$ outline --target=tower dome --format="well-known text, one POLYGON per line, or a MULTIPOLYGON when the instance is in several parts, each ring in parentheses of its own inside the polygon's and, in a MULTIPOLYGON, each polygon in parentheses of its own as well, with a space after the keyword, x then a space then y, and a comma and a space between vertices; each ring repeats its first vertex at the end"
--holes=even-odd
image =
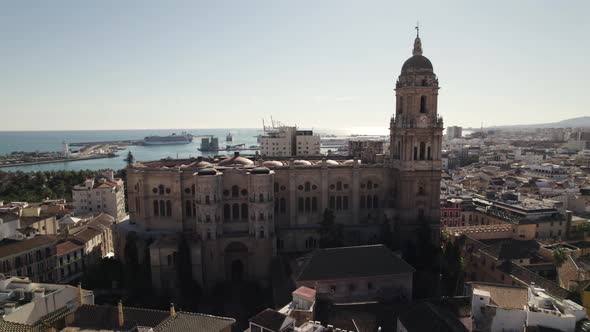
POLYGON ((417 35, 414 42, 413 55, 412 57, 405 61, 402 67, 402 73, 419 72, 424 72, 433 73, 433 66, 429 59, 422 55, 423 53, 421 41, 418 28, 417 29, 417 35))

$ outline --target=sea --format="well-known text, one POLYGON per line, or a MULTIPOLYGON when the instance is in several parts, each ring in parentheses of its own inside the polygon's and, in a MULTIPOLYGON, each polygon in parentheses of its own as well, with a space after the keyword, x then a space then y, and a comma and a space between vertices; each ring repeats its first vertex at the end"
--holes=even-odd
MULTIPOLYGON (((142 140, 145 136, 154 135, 159 135, 163 136, 172 134, 186 132, 195 136, 191 144, 146 146, 138 145, 130 145, 124 150, 118 151, 118 157, 99 159, 6 167, 0 168, 0 171, 15 171, 30 172, 56 170, 79 170, 122 169, 127 164, 124 160, 130 150, 137 161, 158 160, 164 158, 187 158, 199 156, 229 155, 234 153, 230 151, 208 152, 202 152, 198 150, 203 136, 218 136, 220 146, 226 146, 226 134, 231 133, 233 137, 231 145, 243 144, 247 147, 257 144, 257 136, 262 133, 262 129, 244 128, 216 128, 214 129, 162 129, 154 130, 148 129, 126 130, 33 131, 0 131, 0 155, 6 154, 16 151, 32 152, 39 151, 62 151, 62 143, 113 141, 124 140, 142 140)), ((380 135, 387 134, 387 129, 378 127, 356 127, 341 129, 314 129, 314 132, 324 135, 334 135, 339 136, 355 134, 380 135)), ((240 151, 245 154, 253 154, 255 151, 240 151)), ((71 150, 75 150, 79 147, 71 147, 71 150)))

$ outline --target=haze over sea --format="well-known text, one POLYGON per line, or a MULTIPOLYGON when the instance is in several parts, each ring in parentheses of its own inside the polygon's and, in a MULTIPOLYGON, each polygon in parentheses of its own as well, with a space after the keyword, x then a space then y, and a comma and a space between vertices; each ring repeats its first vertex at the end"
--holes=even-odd
MULTIPOLYGON (((16 151, 32 152, 37 151, 61 151, 64 139, 67 143, 80 142, 91 142, 125 140, 140 140, 149 135, 168 135, 185 131, 196 136, 204 135, 213 135, 219 138, 220 146, 225 146, 225 137, 229 131, 233 136, 233 144, 257 145, 256 136, 262 133, 262 129, 245 128, 241 129, 223 128, 213 129, 155 129, 133 130, 102 130, 80 131, 0 131, 0 155, 16 151)), ((202 153, 198 149, 200 145, 201 137, 195 137, 192 144, 151 146, 128 146, 128 150, 118 151, 119 157, 111 158, 32 165, 0 168, 0 171, 25 171, 23 172, 54 170, 93 170, 110 168, 115 169, 124 168, 127 151, 131 151, 137 161, 154 160, 168 157, 175 158, 186 158, 204 155, 210 156, 218 154, 232 154, 233 152, 227 151, 202 153)), ((384 127, 360 127, 340 129, 314 129, 315 132, 324 135, 348 135, 353 134, 386 135, 388 130, 384 127)), ((243 153, 253 153, 253 151, 244 151, 243 153)), ((72 147, 76 151, 79 147, 72 147)))

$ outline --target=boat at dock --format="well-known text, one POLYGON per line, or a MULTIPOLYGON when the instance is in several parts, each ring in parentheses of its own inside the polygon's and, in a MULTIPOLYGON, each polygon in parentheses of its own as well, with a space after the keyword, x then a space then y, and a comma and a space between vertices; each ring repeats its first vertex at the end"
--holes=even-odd
POLYGON ((162 145, 185 144, 190 144, 193 140, 193 136, 190 134, 184 132, 179 135, 175 133, 167 136, 146 136, 143 141, 144 145, 162 145))

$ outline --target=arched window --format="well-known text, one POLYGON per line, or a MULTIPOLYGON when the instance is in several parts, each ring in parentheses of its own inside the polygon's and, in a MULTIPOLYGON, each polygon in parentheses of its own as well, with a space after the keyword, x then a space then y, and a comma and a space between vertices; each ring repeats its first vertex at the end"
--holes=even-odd
POLYGON ((425 158, 425 152, 426 146, 425 142, 420 142, 420 160, 424 160, 425 158))
POLYGON ((377 208, 375 209, 379 208, 379 202, 378 197, 379 196, 375 195, 373 197, 373 208, 377 208))
POLYGON ((343 196, 342 199, 342 205, 344 210, 348 210, 349 207, 348 196, 343 196))
POLYGON ((240 218, 240 205, 238 203, 234 203, 232 206, 232 219, 235 220, 239 220, 240 218))
POLYGON ((237 185, 233 185, 235 186, 232 186, 232 197, 238 197, 239 195, 239 189, 237 185))
POLYGON ((370 190, 372 189, 373 185, 372 186, 372 181, 369 180, 367 183, 367 189, 370 190))
POLYGON ((310 182, 305 182, 305 192, 309 192, 311 190, 311 186, 310 182))
POLYGON ((166 202, 166 216, 170 216, 169 217, 172 215, 172 211, 171 202, 172 201, 168 200, 166 202))
POLYGON ((279 185, 276 181, 274 184, 274 191, 275 193, 279 192, 279 185))
POLYGON ((192 215, 192 205, 190 200, 186 200, 185 203, 185 213, 187 217, 191 217, 192 215))
POLYGON ((372 202, 373 203, 371 195, 367 195, 369 196, 366 196, 366 207, 367 209, 371 209, 373 206, 372 202))
POLYGON ((139 197, 136 197, 135 199, 136 211, 137 215, 141 215, 141 208, 140 201, 139 197))
POLYGON ((194 196, 195 192, 195 187, 194 183, 191 187, 191 192, 194 196))
POLYGON ((423 185, 420 185, 418 189, 418 195, 425 195, 425 190, 423 185))
POLYGON ((337 189, 338 191, 342 190, 342 183, 343 182, 339 181, 337 183, 337 189))
POLYGON ((224 221, 229 221, 231 218, 231 208, 229 204, 224 204, 223 214, 224 218, 224 221))
POLYGON ((248 218, 248 204, 246 203, 242 203, 241 208, 241 214, 242 220, 247 220, 248 218))
POLYGON ((429 145, 427 148, 427 160, 432 160, 431 152, 431 148, 429 145))
POLYGON ((342 208, 342 200, 341 196, 337 196, 336 199, 336 210, 341 210, 342 208))
POLYGON ((154 200, 153 203, 153 210, 154 216, 159 216, 159 204, 157 200, 154 200))
POLYGON ((164 194, 164 185, 160 184, 159 187, 159 194, 162 195, 164 194))
POLYGON ((280 198, 280 213, 284 214, 285 212, 286 214, 286 199, 284 198, 280 198))
POLYGON ((264 194, 260 193, 259 196, 259 202, 264 202, 264 194))
POLYGON ((207 240, 211 240, 211 230, 209 229, 207 229, 207 236, 206 234, 207 240))
POLYGON ((427 101, 427 97, 425 96, 421 96, 420 103, 420 113, 427 113, 426 104, 427 101))
POLYGON ((205 197, 205 204, 209 205, 210 203, 210 197, 211 196, 207 195, 205 197))
POLYGON ((299 197, 298 200, 298 208, 299 212, 303 212, 304 210, 304 199, 301 197, 299 197))
POLYGON ((265 233, 264 228, 263 226, 260 227, 259 236, 260 238, 264 238, 265 237, 265 233))
POLYGON ((160 200, 159 202, 160 208, 159 207, 160 212, 160 216, 165 216, 166 214, 166 209, 165 202, 164 200, 160 200))
POLYGON ((416 147, 414 147, 413 160, 418 160, 418 148, 416 147))
POLYGON ((311 201, 310 197, 306 197, 305 200, 305 212, 310 212, 311 210, 311 201))

